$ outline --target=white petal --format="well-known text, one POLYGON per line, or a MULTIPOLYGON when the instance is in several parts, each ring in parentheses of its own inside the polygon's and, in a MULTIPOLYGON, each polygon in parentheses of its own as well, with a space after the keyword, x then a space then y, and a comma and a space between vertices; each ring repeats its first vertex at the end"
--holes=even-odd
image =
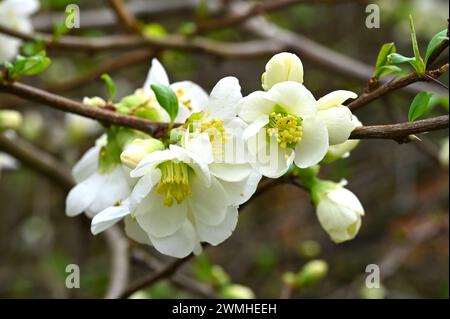
POLYGON ((255 192, 257 188, 258 184, 261 179, 261 174, 255 171, 252 171, 247 178, 239 182, 228 182, 222 181, 220 182, 225 191, 227 195, 228 203, 231 205, 240 205, 248 201, 255 192))
POLYGON ((164 68, 160 62, 155 58, 153 58, 151 64, 151 66, 148 73, 147 78, 143 86, 144 92, 148 93, 152 92, 150 86, 153 84, 158 84, 168 86, 169 84, 169 79, 167 74, 164 68))
POLYGON ((212 147, 208 133, 197 134, 193 137, 191 137, 189 131, 187 130, 184 136, 183 146, 189 151, 193 153, 198 155, 204 162, 208 164, 212 162, 214 159, 212 147))
POLYGON ((266 92, 256 91, 245 97, 239 102, 238 108, 239 116, 245 121, 249 123, 252 122, 261 117, 261 115, 268 115, 272 112, 275 105, 273 101, 269 100, 266 92))
POLYGON ((303 66, 301 61, 297 55, 290 53, 286 52, 282 52, 273 56, 267 63, 265 68, 265 72, 262 76, 262 84, 263 88, 267 91, 274 85, 278 83, 288 81, 292 81, 296 82, 303 83, 303 66))
POLYGON ((100 147, 96 146, 90 148, 76 164, 72 170, 72 174, 76 182, 79 183, 87 178, 93 174, 97 171, 99 158, 100 147))
POLYGON ((119 221, 125 216, 129 215, 129 211, 127 203, 123 203, 122 205, 118 206, 113 206, 106 209, 94 216, 92 220, 91 227, 91 232, 95 235, 107 229, 119 221))
POLYGON ((136 184, 130 196, 130 210, 134 211, 138 204, 142 201, 144 197, 148 195, 156 184, 160 181, 161 175, 161 171, 158 169, 156 169, 140 178, 136 184))
MULTIPOLYGON (((179 103, 179 106, 177 115, 175 118, 174 122, 177 123, 185 123, 192 113, 184 104, 179 103)), ((165 112, 168 114, 165 110, 164 112, 165 112)), ((167 122, 170 122, 170 118, 169 121, 167 122)))
POLYGON ((194 228, 190 222, 186 219, 182 227, 180 227, 178 231, 171 235, 170 236, 162 237, 149 236, 152 243, 157 250, 162 253, 166 255, 178 258, 182 258, 186 257, 192 253, 194 249, 198 247, 198 239, 194 228))
POLYGON ((225 142, 222 147, 223 153, 222 151, 219 155, 215 154, 215 161, 221 163, 237 164, 241 164, 248 163, 247 152, 246 147, 246 143, 243 137, 245 130, 248 126, 242 119, 237 117, 230 120, 224 122, 224 126, 226 133, 226 137, 225 142))
POLYGON ((227 210, 226 215, 223 221, 219 225, 213 226, 208 225, 201 222, 200 220, 196 220, 195 227, 200 238, 201 242, 206 242, 214 246, 218 245, 231 236, 232 233, 236 227, 238 219, 238 210, 236 206, 230 206, 227 210))
POLYGON ((351 133, 355 127, 352 117, 351 111, 345 106, 338 106, 319 111, 317 116, 324 121, 327 127, 329 136, 329 144, 332 145, 344 143, 346 141, 347 141, 351 133))
POLYGON ((208 104, 205 110, 207 112, 213 117, 219 119, 225 119, 233 117, 237 115, 237 109, 239 101, 242 97, 241 90, 238 79, 234 77, 225 77, 218 82, 213 89, 210 95, 209 99, 208 104))
POLYGON ((358 198, 354 193, 349 190, 345 188, 337 188, 328 194, 329 199, 342 206, 343 206, 347 207, 361 215, 364 215, 364 209, 358 198))
POLYGON ((233 182, 238 182, 243 180, 247 178, 252 171, 252 167, 248 164, 234 164, 218 163, 214 163, 209 165, 209 169, 214 176, 224 181, 233 182))
POLYGON ((183 224, 186 218, 188 209, 187 207, 186 200, 179 204, 175 202, 169 207, 164 205, 163 200, 165 198, 154 190, 140 203, 138 210, 135 215, 137 221, 142 228, 150 235, 160 237, 168 236, 174 234, 183 224))
POLYGON ((345 101, 349 99, 353 99, 357 98, 357 94, 353 92, 344 90, 339 90, 332 92, 324 96, 317 101, 317 105, 319 110, 323 110, 328 108, 342 105, 345 101))
POLYGON ((176 82, 170 85, 171 88, 180 95, 178 98, 181 103, 188 106, 188 109, 190 109, 190 113, 194 113, 202 111, 206 106, 208 102, 208 94, 197 84, 193 82, 189 81, 182 81, 180 82, 176 82))
POLYGON ((317 111, 317 107, 315 98, 312 94, 306 87, 301 84, 297 82, 290 82, 282 82, 274 85, 267 93, 268 99, 269 99, 284 109, 287 113, 298 116, 303 117, 314 115, 317 111))
POLYGON ((134 170, 131 171, 130 176, 133 177, 140 177, 146 174, 148 174, 153 170, 154 170, 157 165, 163 162, 175 159, 178 155, 170 150, 164 150, 162 151, 155 151, 149 154, 142 159, 134 170))
POLYGON ((222 222, 225 217, 227 203, 226 202, 226 194, 223 188, 215 177, 211 179, 211 185, 207 187, 197 178, 192 178, 192 183, 190 180, 192 191, 192 195, 189 199, 189 204, 191 208, 192 212, 196 219, 200 220, 204 223, 210 225, 217 225, 222 222))
POLYGON ((86 210, 94 201, 103 184, 103 179, 101 175, 97 173, 95 173, 88 178, 82 182, 73 187, 67 196, 66 201, 66 214, 69 216, 74 216, 79 214, 86 210))
MULTIPOLYGON (((258 118, 253 121, 245 130, 243 136, 243 140, 247 140, 257 135, 269 122, 269 116, 264 114, 258 118)), ((265 134, 265 129, 264 132, 265 134)))
POLYGON ((1 9, 0 13, 5 12, 9 12, 15 16, 19 16, 23 17, 30 16, 39 10, 40 4, 38 0, 4 0, 0 5, 0 9, 1 9))
POLYGON ((126 216, 124 220, 125 227, 125 231, 126 235, 135 241, 139 243, 144 244, 151 245, 151 243, 150 239, 143 229, 141 228, 135 219, 134 219, 130 216, 126 216))
POLYGON ((304 118, 302 123, 303 133, 302 139, 297 145, 295 149, 295 158, 294 160, 296 165, 301 168, 306 168, 316 164, 321 161, 326 154, 329 146, 328 137, 328 132, 326 126, 323 121, 316 117, 310 117, 308 118, 304 118))
POLYGON ((88 212, 92 216, 111 206, 115 205, 119 201, 121 201, 129 197, 131 190, 130 184, 128 182, 127 176, 124 171, 121 165, 117 165, 112 171, 106 174, 102 175, 103 180, 102 185, 97 194, 95 199, 92 204, 87 208, 88 212))

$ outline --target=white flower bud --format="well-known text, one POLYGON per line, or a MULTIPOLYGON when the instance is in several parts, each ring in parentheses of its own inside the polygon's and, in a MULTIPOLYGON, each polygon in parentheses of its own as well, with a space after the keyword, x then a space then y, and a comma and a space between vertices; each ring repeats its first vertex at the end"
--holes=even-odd
POLYGON ((102 107, 106 105, 106 101, 103 99, 99 97, 94 97, 90 98, 86 97, 83 100, 83 104, 85 104, 98 107, 102 107))
POLYGON ((297 55, 290 53, 286 52, 282 52, 273 56, 268 62, 265 67, 265 71, 262 75, 262 85, 263 89, 267 91, 274 85, 278 83, 288 81, 292 81, 296 82, 303 83, 303 67, 302 63, 300 59, 297 55))
POLYGON ((147 155, 155 151, 164 149, 164 144, 159 140, 152 138, 146 139, 136 139, 134 140, 126 146, 120 157, 123 164, 124 164, 130 168, 135 168, 140 161, 147 155))
POLYGON ((14 129, 18 128, 21 124, 22 122, 22 118, 20 113, 16 111, 12 110, 0 110, 0 130, 10 129, 14 129))
POLYGON ((317 217, 322 227, 334 242, 339 243, 353 239, 359 231, 361 224, 361 218, 364 214, 364 209, 359 200, 352 192, 345 188, 340 184, 324 181, 316 183, 312 190, 312 197, 317 207, 317 217))

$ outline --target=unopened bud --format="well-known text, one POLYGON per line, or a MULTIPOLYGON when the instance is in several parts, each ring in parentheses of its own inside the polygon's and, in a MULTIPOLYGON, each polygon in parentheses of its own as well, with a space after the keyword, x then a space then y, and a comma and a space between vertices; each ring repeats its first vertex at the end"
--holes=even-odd
POLYGON ((155 151, 164 149, 164 144, 159 140, 152 138, 146 139, 136 139, 125 147, 125 150, 121 154, 120 158, 121 158, 122 163, 131 168, 135 168, 142 159, 147 155, 155 151))
POLYGON ((222 289, 221 293, 221 297, 227 299, 254 299, 255 295, 253 291, 249 288, 245 286, 237 284, 233 284, 226 286, 222 289))
POLYGON ((0 110, 0 131, 3 130, 10 129, 14 129, 18 128, 21 124, 22 122, 22 118, 20 113, 16 111, 12 110, 0 110))
POLYGON ((300 271, 298 275, 297 280, 299 286, 303 287, 313 285, 321 280, 327 275, 328 271, 328 265, 325 261, 321 260, 313 260, 304 265, 300 271))

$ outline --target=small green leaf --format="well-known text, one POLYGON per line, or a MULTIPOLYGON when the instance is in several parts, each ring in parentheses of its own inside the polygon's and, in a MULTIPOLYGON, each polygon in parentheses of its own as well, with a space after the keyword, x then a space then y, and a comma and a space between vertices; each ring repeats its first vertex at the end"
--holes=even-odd
POLYGON ((166 110, 170 117, 172 123, 173 123, 178 113, 178 100, 176 95, 174 91, 168 86, 156 84, 151 84, 151 88, 154 92, 156 96, 158 103, 166 110))
POLYGON ((399 64, 408 62, 409 64, 411 61, 415 61, 415 58, 411 57, 406 57, 400 54, 396 53, 393 53, 388 56, 388 60, 390 64, 399 64))
POLYGON ((36 55, 28 57, 21 56, 21 55, 17 56, 12 68, 11 72, 11 76, 16 77, 20 75, 34 75, 40 73, 46 69, 50 65, 51 61, 48 57, 45 56, 45 52, 41 51, 36 55))
POLYGON ((373 76, 373 77, 377 78, 381 77, 382 70, 381 68, 387 64, 388 64, 388 56, 391 54, 396 52, 396 48, 394 43, 385 43, 381 48, 378 55, 373 76))
POLYGON ((378 77, 382 77, 391 73, 398 74, 402 72, 402 70, 400 67, 392 65, 384 65, 379 68, 378 77))
POLYGON ((109 98, 112 102, 115 98, 116 90, 115 84, 111 77, 107 74, 105 73, 101 75, 101 80, 102 78, 105 82, 109 94, 109 98))
POLYGON ((41 38, 37 38, 36 40, 29 42, 27 42, 23 44, 21 49, 22 53, 26 56, 32 56, 37 54, 45 49, 45 44, 43 39, 41 38))
POLYGON ((430 41, 427 47, 425 58, 424 61, 426 65, 427 63, 429 58, 433 52, 441 43, 441 42, 449 39, 447 35, 447 29, 444 29, 435 35, 430 41))
POLYGON ((409 16, 409 17, 411 33, 411 37, 413 50, 416 62, 416 68, 415 66, 416 72, 420 75, 424 75, 425 71, 425 64, 420 54, 420 52, 418 46, 416 34, 412 15, 409 16))
POLYGON ((409 121, 414 121, 421 116, 422 116, 430 110, 430 99, 432 95, 432 93, 426 92, 421 92, 417 94, 413 100, 409 109, 408 118, 409 121))

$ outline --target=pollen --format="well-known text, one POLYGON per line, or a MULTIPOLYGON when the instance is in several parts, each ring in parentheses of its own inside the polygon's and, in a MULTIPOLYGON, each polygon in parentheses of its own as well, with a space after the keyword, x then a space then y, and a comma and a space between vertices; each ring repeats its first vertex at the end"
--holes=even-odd
POLYGON ((159 183, 156 188, 156 192, 164 196, 163 204, 166 206, 171 207, 175 200, 179 205, 188 197, 192 195, 192 192, 189 183, 189 177, 191 173, 191 168, 187 164, 183 163, 176 163, 172 161, 167 161, 169 162, 164 162, 158 165, 158 167, 161 171, 161 179, 159 183))
POLYGON ((185 96, 185 92, 183 88, 178 88, 175 93, 179 101, 184 105, 191 111, 192 110, 191 99, 190 99, 185 96))
POLYGON ((302 124, 302 118, 287 114, 272 112, 269 117, 269 123, 267 126, 267 132, 269 136, 275 136, 280 147, 283 148, 294 148, 297 143, 301 140, 303 135, 302 124))

